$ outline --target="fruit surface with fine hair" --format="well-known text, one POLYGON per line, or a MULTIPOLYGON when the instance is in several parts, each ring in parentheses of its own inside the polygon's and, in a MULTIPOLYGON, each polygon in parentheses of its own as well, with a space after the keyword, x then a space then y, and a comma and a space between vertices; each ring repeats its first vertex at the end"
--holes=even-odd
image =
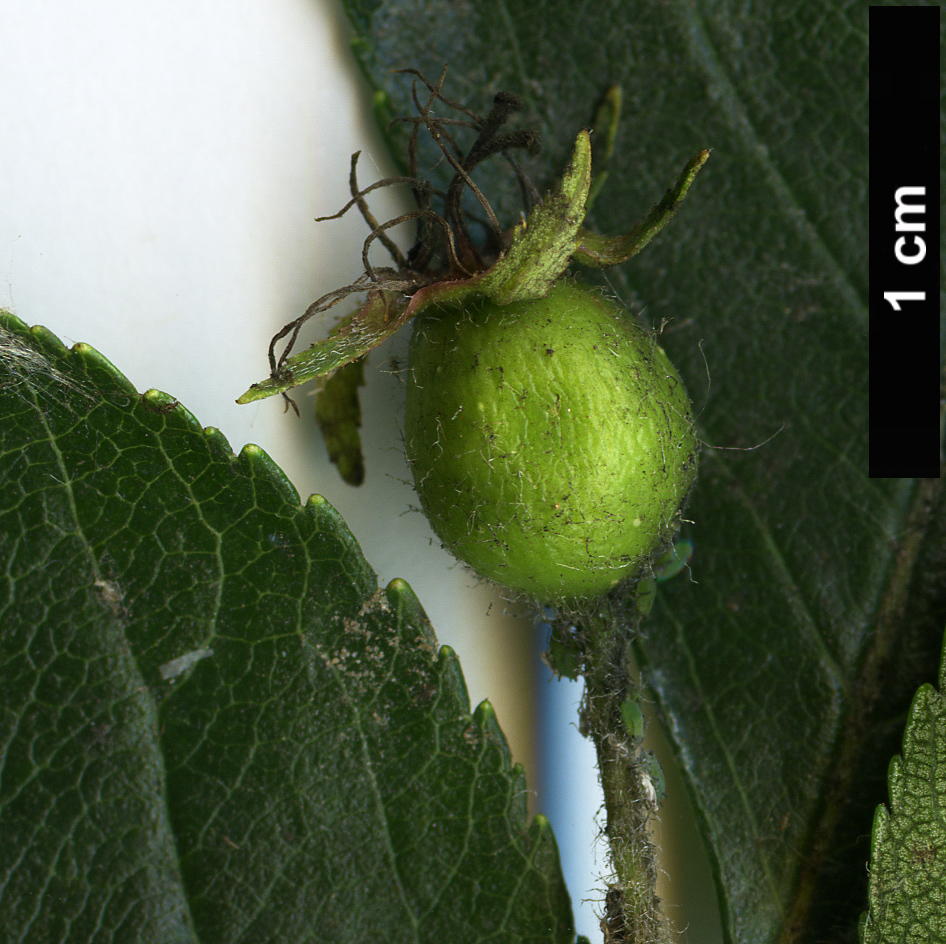
POLYGON ((410 348, 405 424, 406 450, 422 507, 443 545, 482 576, 547 603, 595 598, 627 578, 639 576, 675 533, 683 503, 696 477, 698 448, 689 401, 682 381, 653 335, 643 330, 629 313, 594 290, 574 280, 562 280, 542 298, 499 306, 484 297, 426 309, 416 320, 410 348))

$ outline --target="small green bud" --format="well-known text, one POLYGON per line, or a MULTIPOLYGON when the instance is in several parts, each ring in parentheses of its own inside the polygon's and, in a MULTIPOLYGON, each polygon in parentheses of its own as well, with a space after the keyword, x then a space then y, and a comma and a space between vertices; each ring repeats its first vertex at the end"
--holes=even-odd
POLYGON ((644 717, 641 709, 637 702, 630 697, 622 703, 621 708, 622 719, 629 733, 635 742, 639 741, 643 738, 644 730, 644 717))

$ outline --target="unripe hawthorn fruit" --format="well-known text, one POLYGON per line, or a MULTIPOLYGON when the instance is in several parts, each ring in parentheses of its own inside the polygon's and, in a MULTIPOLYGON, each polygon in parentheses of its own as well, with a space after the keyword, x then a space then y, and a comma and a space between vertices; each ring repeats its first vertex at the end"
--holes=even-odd
POLYGON ((422 507, 443 546, 484 577, 545 602, 579 601, 601 595, 625 578, 639 575, 677 529, 681 507, 696 477, 698 448, 689 400, 680 377, 653 336, 642 329, 627 312, 592 289, 573 280, 561 280, 542 298, 499 306, 482 296, 458 305, 430 306, 417 316, 410 347, 405 424, 406 451, 422 507))

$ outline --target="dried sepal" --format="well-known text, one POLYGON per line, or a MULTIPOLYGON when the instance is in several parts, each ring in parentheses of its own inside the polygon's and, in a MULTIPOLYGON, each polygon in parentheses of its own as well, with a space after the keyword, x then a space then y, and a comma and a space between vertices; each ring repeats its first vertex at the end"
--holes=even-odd
MULTIPOLYGON (((483 295, 499 305, 543 297, 573 261, 597 268, 624 262, 648 243, 673 217, 710 152, 702 150, 687 165, 674 186, 638 225, 624 236, 601 236, 582 227, 592 191, 597 192, 603 182, 602 170, 592 173, 592 141, 587 131, 579 133, 569 165, 556 189, 541 199, 513 156, 516 149, 536 153, 539 139, 533 130, 504 130, 509 117, 524 106, 517 97, 499 92, 485 118, 441 94, 445 72, 435 84, 411 69, 401 71, 416 76, 412 95, 418 114, 394 120, 413 124, 408 146, 409 175, 387 178, 361 190, 357 182, 357 151, 352 158, 349 182, 352 199, 337 213, 322 220, 338 218, 356 205, 371 230, 362 250, 364 274, 352 284, 326 294, 273 337, 269 351, 271 376, 248 389, 236 402, 243 404, 285 392, 351 363, 388 339, 428 305, 452 303, 483 295), (520 184, 527 216, 507 235, 487 200, 470 175, 483 160, 499 153, 509 162, 520 184), (367 293, 362 307, 340 321, 324 340, 298 353, 292 353, 304 323, 354 294, 367 293), (438 193, 418 174, 417 139, 422 128, 429 133, 455 172, 446 192, 438 193), (392 185, 410 185, 417 207, 412 211, 380 225, 372 214, 364 197, 378 188, 392 185), (481 207, 487 239, 481 245, 474 241, 468 227, 473 218, 462 203, 465 190, 470 190, 481 207), (405 256, 385 231, 406 221, 417 221, 417 242, 405 256), (396 266, 392 268, 373 267, 367 252, 376 239, 386 247, 396 266), (464 154, 450 128, 465 127, 478 132, 473 144, 464 154), (461 114, 460 118, 435 118, 431 108, 438 101, 461 114), (434 195, 445 201, 442 214, 431 208, 434 195), (426 97, 419 94, 418 81, 427 89, 426 97), (275 348, 286 338, 281 354, 275 348)), ((595 121, 595 153, 605 168, 613 148, 620 107, 620 90, 614 87, 606 94, 595 121)))

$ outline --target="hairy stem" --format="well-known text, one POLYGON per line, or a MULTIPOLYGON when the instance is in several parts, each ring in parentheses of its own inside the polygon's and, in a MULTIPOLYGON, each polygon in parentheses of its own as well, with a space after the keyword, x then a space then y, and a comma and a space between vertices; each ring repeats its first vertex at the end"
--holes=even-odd
POLYGON ((656 894, 656 847, 651 838, 648 825, 656 810, 653 791, 648 789, 649 780, 641 763, 639 742, 624 724, 621 706, 637 692, 629 672, 628 647, 631 635, 627 627, 601 614, 588 621, 585 699, 582 710, 582 729, 595 743, 607 817, 605 831, 609 842, 611 863, 615 876, 606 898, 605 941, 633 944, 654 944, 669 941, 669 931, 656 894))

